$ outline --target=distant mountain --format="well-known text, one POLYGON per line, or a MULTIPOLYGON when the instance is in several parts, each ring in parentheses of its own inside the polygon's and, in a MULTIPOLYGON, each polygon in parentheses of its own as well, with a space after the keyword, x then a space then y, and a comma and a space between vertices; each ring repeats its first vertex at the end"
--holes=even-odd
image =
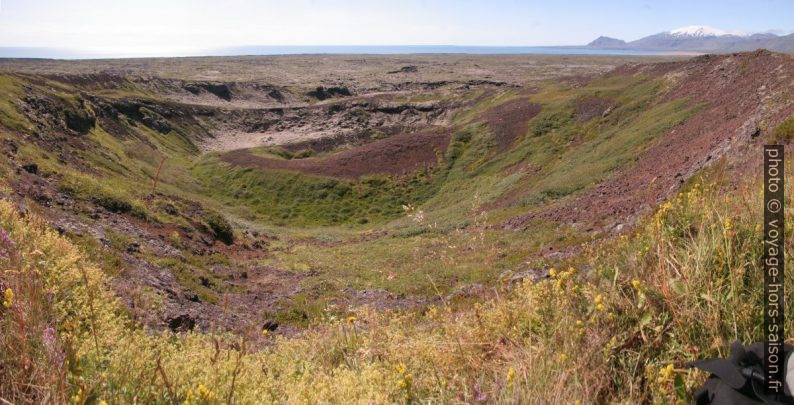
POLYGON ((627 43, 624 41, 619 39, 603 36, 601 36, 596 39, 587 45, 589 47, 593 47, 606 49, 610 49, 624 47, 627 43))
POLYGON ((679 28, 671 31, 669 31, 669 35, 679 37, 715 37, 719 36, 732 35, 732 34, 726 31, 708 26, 696 25, 679 28))
POLYGON ((772 34, 754 34, 734 33, 711 27, 699 25, 692 25, 648 36, 634 41, 628 42, 613 38, 602 36, 591 42, 585 47, 599 49, 614 49, 660 51, 689 51, 715 53, 750 51, 761 48, 782 52, 794 52, 794 34, 783 36, 772 34))

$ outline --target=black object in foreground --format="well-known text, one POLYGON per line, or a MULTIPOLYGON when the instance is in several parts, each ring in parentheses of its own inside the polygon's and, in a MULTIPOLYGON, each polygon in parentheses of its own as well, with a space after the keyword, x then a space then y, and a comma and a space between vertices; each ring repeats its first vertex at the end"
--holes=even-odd
MULTIPOLYGON (((700 389, 695 393, 694 403, 699 405, 714 404, 726 405, 753 404, 794 404, 791 397, 791 387, 794 383, 783 383, 781 389, 781 395, 777 398, 766 393, 767 380, 763 366, 765 350, 765 343, 759 342, 744 346, 738 340, 731 345, 729 358, 707 359, 693 362, 688 365, 708 372, 712 374, 700 389)), ((794 346, 786 344, 782 346, 781 358, 785 359, 785 365, 792 361, 791 354, 794 350, 794 346)))

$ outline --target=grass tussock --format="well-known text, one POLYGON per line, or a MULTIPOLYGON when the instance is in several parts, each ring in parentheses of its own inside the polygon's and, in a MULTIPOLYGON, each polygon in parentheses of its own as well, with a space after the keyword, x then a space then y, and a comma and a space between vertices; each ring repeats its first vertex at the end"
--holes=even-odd
POLYGON ((793 116, 786 119, 773 130, 771 134, 772 141, 778 143, 782 143, 790 141, 794 136, 794 116, 793 116))
POLYGON ((83 253, 36 218, 20 216, 10 204, 0 203, 0 225, 3 230, 0 288, 7 293, 0 314, 0 354, 0 397, 13 402, 70 401, 77 403, 123 402, 172 403, 349 402, 487 401, 491 402, 584 403, 624 401, 668 403, 687 399, 706 375, 683 368, 686 361, 723 354, 730 340, 755 341, 761 340, 761 196, 758 182, 728 193, 716 187, 694 184, 660 207, 656 214, 630 234, 591 248, 582 256, 552 268, 551 277, 537 283, 526 282, 511 291, 464 309, 446 302, 423 310, 398 313, 363 310, 344 319, 331 318, 297 338, 278 338, 265 349, 254 349, 242 338, 220 335, 148 333, 128 320, 108 288, 106 275, 83 258, 83 253))

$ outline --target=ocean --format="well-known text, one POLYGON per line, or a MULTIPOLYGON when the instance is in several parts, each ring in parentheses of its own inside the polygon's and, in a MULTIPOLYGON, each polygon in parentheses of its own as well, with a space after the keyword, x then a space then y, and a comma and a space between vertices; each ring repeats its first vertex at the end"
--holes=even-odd
POLYGON ((505 54, 514 55, 520 54, 591 55, 658 55, 664 53, 655 51, 591 49, 584 47, 549 47, 527 46, 466 46, 444 45, 376 45, 302 46, 244 46, 201 50, 168 54, 152 53, 154 54, 120 52, 116 53, 83 51, 56 48, 12 47, 0 47, 0 58, 35 58, 58 59, 90 59, 154 57, 222 56, 265 55, 345 54, 373 54, 377 55, 400 54, 468 54, 491 55, 505 54))

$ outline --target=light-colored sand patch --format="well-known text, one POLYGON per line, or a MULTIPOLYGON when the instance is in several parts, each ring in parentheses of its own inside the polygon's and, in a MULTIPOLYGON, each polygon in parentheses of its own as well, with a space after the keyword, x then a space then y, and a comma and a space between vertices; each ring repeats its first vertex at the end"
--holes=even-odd
POLYGON ((339 132, 331 133, 324 131, 308 131, 304 132, 290 131, 268 132, 259 132, 253 133, 238 131, 225 131, 214 134, 214 137, 205 139, 199 146, 203 152, 226 151, 264 146, 272 146, 281 145, 336 135, 339 132))

